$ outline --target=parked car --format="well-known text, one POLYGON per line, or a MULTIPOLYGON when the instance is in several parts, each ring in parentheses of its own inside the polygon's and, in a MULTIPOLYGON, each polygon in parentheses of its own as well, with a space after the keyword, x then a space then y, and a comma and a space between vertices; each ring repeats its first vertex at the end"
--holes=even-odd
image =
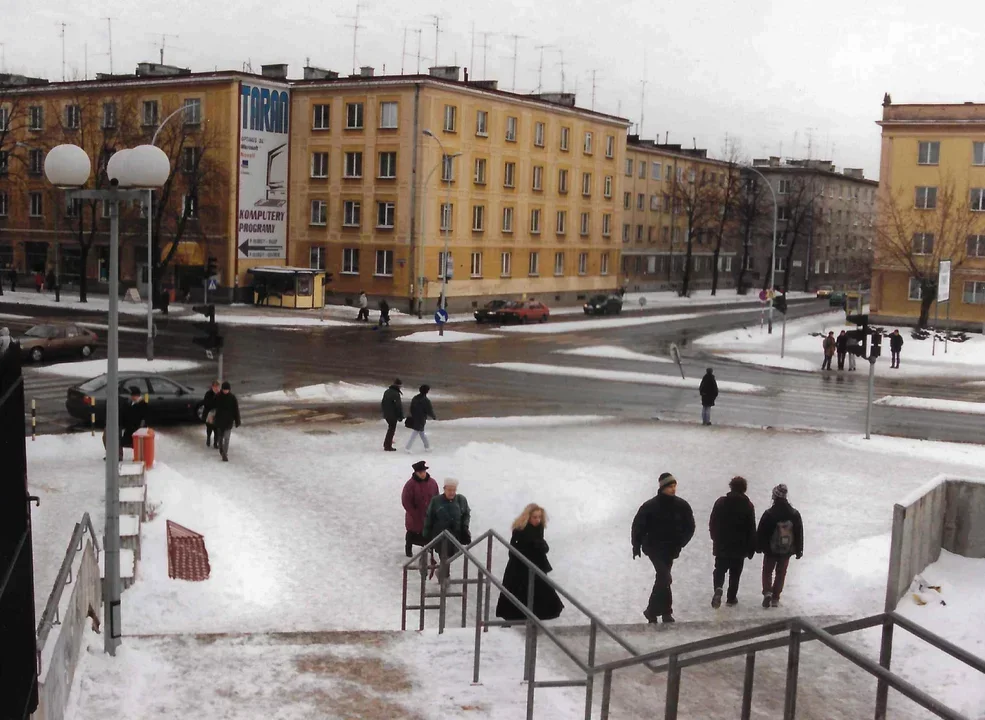
POLYGON ((507 301, 503 300, 492 300, 474 312, 474 317, 478 323, 489 322, 493 322, 499 320, 499 312, 503 307, 507 305, 507 301))
MULTIPOLYGON (((129 401, 131 387, 137 387, 147 400, 147 419, 149 424, 159 422, 201 422, 202 395, 193 388, 157 374, 128 374, 120 374, 118 397, 124 402, 129 401)), ((106 386, 107 376, 102 374, 67 390, 66 409, 72 417, 88 423, 91 412, 95 412, 97 425, 105 425, 106 403, 106 386)))
POLYGON ((847 301, 847 294, 843 291, 833 291, 828 297, 830 307, 846 307, 847 301))
POLYGON ((541 302, 532 300, 526 301, 515 301, 507 303, 498 313, 498 319, 504 323, 514 322, 523 323, 533 321, 546 322, 550 316, 549 308, 541 302))
POLYGON ((830 286, 820 286, 816 292, 816 298, 820 299, 823 298, 829 298, 833 292, 833 288, 830 286))
POLYGON ((617 314, 621 312, 623 305, 623 299, 618 295, 604 295, 600 294, 592 297, 584 304, 583 308, 586 315, 599 314, 617 314))
POLYGON ((89 358, 96 346, 98 341, 96 334, 87 328, 72 324, 44 324, 31 327, 25 334, 17 339, 20 344, 22 355, 36 364, 49 357, 77 355, 82 358, 89 358))

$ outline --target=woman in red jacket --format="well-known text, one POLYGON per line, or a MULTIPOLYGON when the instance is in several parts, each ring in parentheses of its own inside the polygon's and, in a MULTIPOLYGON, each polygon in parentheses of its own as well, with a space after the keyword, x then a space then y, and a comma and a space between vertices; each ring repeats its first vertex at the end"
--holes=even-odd
POLYGON ((412 466, 414 472, 403 488, 402 495, 402 505, 405 510, 405 553, 406 557, 412 557, 412 545, 418 545, 422 546, 426 544, 423 534, 423 530, 428 507, 432 498, 439 493, 438 485, 428 472, 428 467, 424 461, 419 461, 412 466))

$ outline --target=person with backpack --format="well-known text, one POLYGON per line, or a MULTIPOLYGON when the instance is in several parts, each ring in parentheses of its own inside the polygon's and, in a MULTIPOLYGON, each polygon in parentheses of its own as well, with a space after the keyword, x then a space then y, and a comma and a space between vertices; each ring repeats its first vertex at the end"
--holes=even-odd
POLYGON ((788 487, 784 484, 779 484, 772 489, 773 505, 763 513, 757 531, 757 548, 764 556, 762 578, 763 608, 778 607, 790 559, 794 555, 800 560, 803 555, 803 527, 801 515, 788 501, 788 487))
POLYGON ((738 603, 737 592, 745 558, 753 559, 755 553, 757 534, 755 508, 747 496, 747 480, 740 476, 734 476, 729 483, 730 491, 715 502, 709 521, 709 530, 713 545, 714 564, 712 608, 718 609, 721 605, 726 572, 729 580, 726 604, 731 607, 738 603))

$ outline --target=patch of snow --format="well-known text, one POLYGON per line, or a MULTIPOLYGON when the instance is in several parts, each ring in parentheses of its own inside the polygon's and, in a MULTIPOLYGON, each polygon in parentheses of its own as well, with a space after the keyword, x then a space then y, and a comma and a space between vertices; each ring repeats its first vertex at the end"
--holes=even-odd
POLYGON ((824 436, 829 443, 858 450, 868 451, 875 454, 890 454, 901 457, 974 467, 979 473, 985 465, 985 447, 963 443, 955 443, 883 436, 873 436, 867 441, 862 434, 828 434, 824 436))
POLYGON ((981 403, 935 398, 904 396, 885 396, 875 401, 874 404, 895 407, 921 409, 966 414, 985 415, 985 403, 981 403))
POLYGON ((498 335, 458 331, 446 330, 443 336, 439 334, 437 330, 432 331, 422 331, 397 337, 396 340, 401 342, 430 344, 463 342, 479 340, 484 340, 497 339, 498 335))
POLYGON ((589 357, 659 363, 668 363, 673 362, 668 358, 660 357, 632 351, 622 347, 607 345, 600 345, 564 350, 556 350, 554 354, 562 354, 589 357))
MULTIPOLYGON (((86 303, 70 299, 70 293, 61 292, 61 302, 56 302, 53 294, 22 291, 12 292, 6 289, 4 294, 0 299, 0 303, 7 303, 27 306, 88 311, 94 313, 108 313, 109 305, 109 300, 107 296, 98 296, 90 295, 86 303)), ((121 298, 118 306, 120 315, 146 315, 146 297, 141 304, 125 301, 121 298)), ((183 310, 184 306, 172 302, 169 309, 177 311, 183 310)), ((33 278, 25 276, 27 281, 33 284, 33 278)), ((160 310, 155 310, 155 314, 159 314, 160 310)))
MULTIPOLYGON (((328 404, 345 403, 377 403, 381 401, 385 387, 374 385, 349 383, 341 381, 334 383, 326 383, 300 387, 299 388, 261 393, 248 396, 249 400, 265 402, 316 402, 328 404)), ((433 400, 458 400, 455 395, 431 391, 428 396, 433 400)), ((404 396, 407 400, 416 393, 409 387, 404 389, 404 396)))
MULTIPOLYGON (((223 312, 223 308, 218 308, 216 314, 216 322, 227 325, 292 328, 319 327, 340 327, 349 326, 352 324, 324 318, 313 315, 319 311, 295 311, 299 314, 293 315, 261 314, 244 314, 233 312, 223 312)), ((196 314, 187 314, 174 318, 183 321, 202 321, 203 317, 196 314)))
POLYGON ((704 317, 749 312, 749 308, 739 308, 726 310, 710 310, 706 312, 673 314, 667 315, 650 315, 642 317, 612 317, 556 323, 547 322, 524 325, 513 325, 500 327, 496 331, 501 332, 528 334, 561 334, 565 333, 630 327, 666 323, 704 317))
POLYGON ((742 352, 743 353, 726 353, 723 357, 742 363, 777 368, 811 372, 818 370, 821 363, 797 357, 786 356, 781 358, 779 354, 772 355, 766 354, 742 352))
MULTIPOLYGON (((119 332, 139 334, 146 334, 146 328, 136 327, 124 325, 118 325, 119 332)), ((84 322, 80 322, 76 325, 90 329, 108 331, 108 325, 104 324, 84 322)))
MULTIPOLYGON (((666 307, 697 305, 709 305, 718 304, 722 305, 760 302, 756 293, 740 295, 733 289, 719 290, 717 294, 713 296, 710 290, 693 290, 688 297, 682 297, 673 291, 637 293, 627 293, 624 297, 624 311, 631 308, 639 308, 639 298, 645 298, 646 304, 644 308, 653 306, 666 307)), ((790 291, 787 295, 788 300, 815 298, 815 293, 808 293, 796 291, 790 291)))
MULTIPOLYGON (((689 378, 683 379, 675 376, 626 371, 610 370, 519 362, 500 362, 502 363, 476 364, 476 367, 482 367, 544 375, 576 377, 618 382, 624 382, 697 389, 701 383, 701 378, 689 378)), ((750 393, 765 391, 765 387, 739 382, 718 380, 719 390, 723 392, 750 393)))
POLYGON ((564 415, 558 416, 545 415, 541 416, 472 417, 438 422, 441 427, 450 426, 456 428, 531 428, 558 427, 576 425, 593 424, 612 420, 611 416, 581 415, 564 415))
MULTIPOLYGON (((14 320, 18 321, 25 320, 31 320, 35 319, 31 316, 12 314, 0 313, 0 320, 14 320)), ((1 298, 0 302, 2 302, 1 298)))
MULTIPOLYGON (((124 373, 141 372, 160 374, 185 372, 199 368, 201 363, 194 361, 175 359, 158 359, 151 361, 141 358, 119 358, 118 363, 119 371, 124 373)), ((73 378, 90 378, 107 372, 107 359, 97 359, 86 361, 62 363, 32 368, 33 373, 73 378)))

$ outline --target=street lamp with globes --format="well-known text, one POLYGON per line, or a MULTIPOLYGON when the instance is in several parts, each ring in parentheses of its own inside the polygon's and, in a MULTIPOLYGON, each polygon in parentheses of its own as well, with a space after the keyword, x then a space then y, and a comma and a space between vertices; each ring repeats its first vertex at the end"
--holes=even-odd
POLYGON ((50 184, 66 190, 67 199, 97 200, 108 204, 110 219, 109 309, 107 343, 106 422, 106 474, 104 548, 104 650, 113 656, 122 636, 119 513, 119 467, 120 445, 118 361, 119 357, 118 328, 119 306, 119 207, 121 202, 143 199, 147 189, 163 186, 170 172, 170 161, 161 149, 148 145, 116 152, 107 163, 106 172, 111 184, 107 189, 82 189, 89 181, 92 168, 90 159, 83 149, 75 145, 63 144, 52 149, 45 158, 44 173, 50 184))

